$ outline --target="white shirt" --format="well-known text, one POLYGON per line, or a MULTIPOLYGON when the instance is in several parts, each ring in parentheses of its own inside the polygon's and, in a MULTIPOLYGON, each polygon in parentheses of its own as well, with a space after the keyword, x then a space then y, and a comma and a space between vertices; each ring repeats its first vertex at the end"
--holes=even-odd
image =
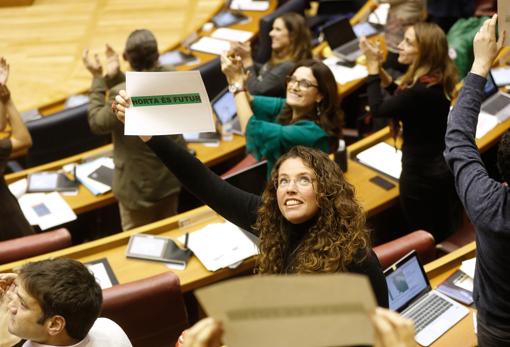
MULTIPOLYGON (((97 319, 86 337, 76 344, 67 346, 64 347, 132 347, 132 345, 122 328, 113 321, 103 317, 97 319)), ((41 344, 32 341, 28 341, 23 344, 23 347, 55 347, 51 345, 41 344)))

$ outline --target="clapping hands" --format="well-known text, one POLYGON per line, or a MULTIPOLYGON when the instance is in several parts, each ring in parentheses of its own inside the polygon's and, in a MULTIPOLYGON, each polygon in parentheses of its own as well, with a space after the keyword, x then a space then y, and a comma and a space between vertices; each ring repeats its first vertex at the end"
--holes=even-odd
POLYGON ((491 18, 486 20, 476 35, 473 42, 474 56, 474 60, 471 72, 479 75, 483 77, 487 76, 494 60, 503 46, 506 34, 506 32, 500 33, 499 40, 496 40, 497 13, 491 18))
MULTIPOLYGON (((84 65, 91 74, 95 77, 102 77, 103 73, 103 67, 98 54, 94 54, 93 59, 89 54, 89 49, 84 49, 82 56, 82 60, 84 65)), ((120 70, 120 64, 119 57, 115 50, 108 44, 105 45, 106 69, 106 76, 111 77, 115 76, 120 70)))

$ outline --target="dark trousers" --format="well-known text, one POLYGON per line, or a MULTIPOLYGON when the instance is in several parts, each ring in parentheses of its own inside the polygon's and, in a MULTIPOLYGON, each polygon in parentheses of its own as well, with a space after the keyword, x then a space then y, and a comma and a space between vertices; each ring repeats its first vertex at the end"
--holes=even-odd
POLYGON ((503 329, 489 325, 482 321, 478 320, 477 325, 477 329, 478 347, 510 347, 510 327, 507 329, 503 329))

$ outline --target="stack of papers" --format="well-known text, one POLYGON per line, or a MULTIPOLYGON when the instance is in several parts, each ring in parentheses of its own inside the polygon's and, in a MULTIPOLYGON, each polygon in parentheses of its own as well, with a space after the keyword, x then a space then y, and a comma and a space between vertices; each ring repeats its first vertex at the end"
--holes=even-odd
POLYGON ((344 84, 352 81, 357 80, 364 78, 368 76, 368 72, 366 67, 358 64, 351 68, 337 64, 340 60, 336 57, 332 56, 324 60, 323 63, 329 67, 333 74, 337 83, 344 84))
POLYGON ((253 0, 232 0, 230 5, 230 9, 236 10, 253 11, 265 11, 269 9, 269 1, 253 0))
MULTIPOLYGON (((213 271, 230 266, 250 257, 258 254, 258 249, 256 245, 241 229, 229 222, 219 223, 210 224, 203 228, 189 234, 188 246, 202 263, 209 271, 213 271)), ((177 239, 182 243, 184 243, 185 236, 183 235, 177 239)))
POLYGON ((381 142, 363 151, 356 155, 357 160, 363 164, 368 166, 387 175, 396 179, 399 179, 402 169, 401 159, 402 157, 402 152, 395 148, 384 142, 381 142))
POLYGON ((112 170, 114 169, 113 159, 109 157, 102 157, 95 160, 81 164, 76 167, 76 178, 94 195, 98 195, 103 194, 111 190, 111 185, 100 182, 100 180, 94 179, 97 175, 93 174, 102 167, 108 168, 112 170))
POLYGON ((220 28, 218 29, 212 33, 211 37, 217 39, 218 39, 235 42, 245 42, 249 40, 253 37, 254 34, 252 32, 241 30, 225 28, 220 28))
POLYGON ((467 275, 472 278, 474 278, 476 261, 476 258, 473 258, 462 262, 460 269, 463 272, 467 275))
POLYGON ((190 49, 195 51, 199 51, 211 54, 220 55, 225 51, 230 50, 230 41, 209 37, 201 37, 198 41, 194 42, 190 47, 190 49))
POLYGON ((46 230, 55 226, 69 222, 76 219, 77 217, 71 208, 58 192, 53 192, 51 193, 35 193, 22 195, 18 200, 25 217, 31 225, 39 225, 41 230, 46 230))

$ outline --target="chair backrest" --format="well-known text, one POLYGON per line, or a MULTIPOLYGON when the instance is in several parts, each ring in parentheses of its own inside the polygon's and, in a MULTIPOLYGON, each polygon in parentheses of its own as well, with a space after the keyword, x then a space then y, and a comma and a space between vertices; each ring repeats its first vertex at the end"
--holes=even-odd
POLYGON ((72 245, 71 235, 67 229, 62 228, 56 230, 17 238, 0 242, 0 264, 8 263, 32 257, 54 251, 69 247, 72 245))
POLYGON ((134 347, 142 347, 149 346, 154 347, 174 345, 181 332, 188 327, 188 317, 180 287, 179 277, 171 272, 167 272, 141 280, 119 285, 103 290, 103 303, 101 316, 111 319, 121 326, 130 339, 134 347))
POLYGON ((401 258, 412 250, 416 250, 416 251, 423 265, 435 259, 435 241, 433 235, 426 231, 422 230, 418 230, 396 239, 377 246, 373 248, 380 262, 383 269, 385 269, 401 258))
POLYGON ((209 99, 211 100, 219 94, 223 90, 227 87, 228 83, 221 69, 221 62, 219 57, 218 57, 198 67, 204 83, 209 99))
POLYGON ((275 19, 285 13, 292 12, 298 13, 304 16, 304 12, 307 6, 307 1, 303 0, 289 0, 279 7, 270 14, 269 14, 259 19, 259 30, 256 44, 254 45, 253 52, 253 59, 260 63, 264 63, 268 61, 271 56, 272 49, 271 48, 271 39, 268 33, 272 30, 272 26, 275 19))
POLYGON ((97 135, 92 133, 89 126, 87 117, 88 111, 88 103, 79 106, 66 109, 62 111, 27 123, 27 127, 32 137, 33 145, 29 150, 26 159, 26 166, 30 167, 50 162, 83 152, 100 146, 106 144, 110 141, 110 136, 106 135, 97 135))

